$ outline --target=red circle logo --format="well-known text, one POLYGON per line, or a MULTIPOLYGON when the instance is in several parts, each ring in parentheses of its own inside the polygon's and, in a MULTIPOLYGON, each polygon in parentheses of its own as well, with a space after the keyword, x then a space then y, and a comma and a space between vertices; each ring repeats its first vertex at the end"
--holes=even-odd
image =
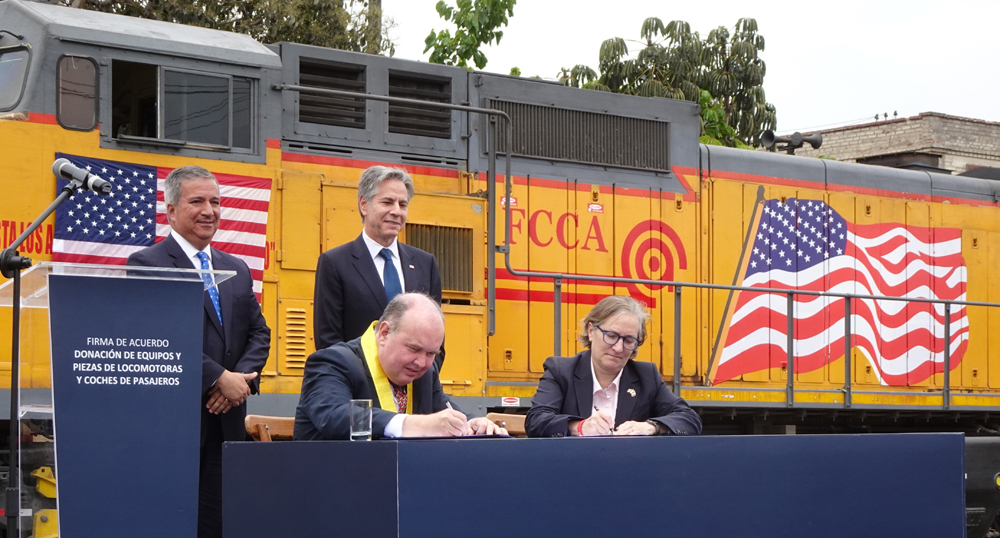
MULTIPOLYGON (((673 280, 675 263, 678 269, 687 269, 686 253, 679 236, 668 224, 657 220, 648 220, 638 223, 628 234, 624 242, 621 257, 621 265, 622 275, 626 278, 634 278, 646 280, 673 280)), ((663 285, 653 285, 627 284, 626 286, 633 298, 645 300, 650 307, 654 306, 654 299, 645 290, 655 291, 661 289, 663 285)))

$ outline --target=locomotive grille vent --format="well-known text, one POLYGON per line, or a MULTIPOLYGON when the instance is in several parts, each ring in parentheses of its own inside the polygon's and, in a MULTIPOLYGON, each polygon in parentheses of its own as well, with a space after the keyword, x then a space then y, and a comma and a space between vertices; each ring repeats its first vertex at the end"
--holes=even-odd
MULTIPOLYGON (((451 137, 451 111, 422 106, 400 105, 389 103, 389 119, 388 132, 446 139, 451 137)), ((444 103, 452 103, 450 80, 445 80, 389 72, 389 96, 444 103)))
POLYGON ((285 328, 283 349, 285 366, 292 369, 304 369, 305 362, 307 357, 307 310, 299 308, 285 308, 285 328))
MULTIPOLYGON (((513 154, 524 156, 634 168, 669 171, 669 126, 668 122, 543 106, 499 100, 490 100, 489 107, 504 111, 511 117, 513 129, 513 154)), ((500 129, 496 147, 499 153, 507 153, 504 132, 500 129)))
MULTIPOLYGON (((302 92, 299 96, 299 121, 301 122, 361 129, 365 128, 366 114, 366 103, 364 99, 315 95, 302 92)), ((299 85, 318 88, 365 93, 364 68, 359 66, 349 66, 327 63, 316 60, 302 58, 299 67, 299 85)))
POLYGON ((434 255, 438 261, 443 290, 469 292, 473 292, 473 229, 429 225, 407 224, 406 228, 407 244, 421 249, 434 255))

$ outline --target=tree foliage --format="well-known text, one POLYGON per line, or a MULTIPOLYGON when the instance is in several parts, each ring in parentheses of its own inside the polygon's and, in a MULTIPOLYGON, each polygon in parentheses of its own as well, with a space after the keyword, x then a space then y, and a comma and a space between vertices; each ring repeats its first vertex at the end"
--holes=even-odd
POLYGON ((501 28, 508 24, 508 17, 513 16, 513 10, 516 0, 457 0, 457 8, 453 8, 441 0, 436 4, 436 9, 441 18, 456 25, 454 36, 448 29, 437 32, 432 30, 425 40, 425 53, 433 49, 430 58, 431 63, 469 67, 470 61, 479 69, 485 68, 488 60, 480 49, 484 45, 499 43, 503 35, 501 28))
POLYGON ((701 113, 700 117, 701 131, 700 142, 704 144, 733 147, 744 149, 752 149, 752 147, 746 144, 738 138, 735 129, 725 122, 725 112, 719 100, 713 98, 707 90, 700 90, 700 97, 701 113))
POLYGON ((263 43, 287 41, 338 49, 377 54, 385 52, 392 54, 393 46, 388 37, 388 31, 392 26, 391 20, 383 20, 379 1, 357 0, 61 0, 65 4, 92 10, 203 27, 246 34, 263 43))
POLYGON ((672 21, 666 24, 657 18, 648 18, 643 22, 640 32, 643 47, 632 58, 625 40, 617 37, 603 41, 599 53, 599 75, 587 66, 578 65, 569 70, 563 69, 560 78, 570 86, 642 96, 689 100, 703 105, 703 125, 726 125, 736 133, 730 137, 724 129, 717 132, 723 138, 710 137, 727 145, 745 142, 755 147, 760 145, 760 134, 767 129, 774 129, 776 122, 776 108, 766 101, 763 82, 766 71, 766 64, 758 55, 765 47, 764 37, 758 34, 756 20, 748 18, 739 19, 732 32, 723 25, 711 31, 704 39, 684 21, 672 21), (721 110, 721 118, 709 120, 704 117, 707 105, 710 117, 715 118, 716 110, 721 110), (706 102, 703 91, 709 94, 706 102))
POLYGON ((558 79, 565 85, 571 86, 579 88, 592 89, 603 91, 611 91, 608 87, 598 82, 599 76, 594 70, 587 66, 583 65, 577 65, 570 69, 563 68, 558 79))

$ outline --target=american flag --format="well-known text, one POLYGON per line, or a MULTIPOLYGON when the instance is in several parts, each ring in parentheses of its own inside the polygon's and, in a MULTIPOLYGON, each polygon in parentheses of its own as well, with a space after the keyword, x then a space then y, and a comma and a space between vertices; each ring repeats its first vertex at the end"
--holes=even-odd
MULTIPOLYGON (((822 201, 790 199, 784 201, 773 199, 765 202, 744 273, 743 286, 933 299, 965 300, 967 272, 961 249, 961 229, 933 228, 895 224, 858 225, 850 222, 822 201)), ((856 299, 852 301, 852 344, 867 357, 882 385, 903 386, 921 382, 944 369, 944 305, 856 299)), ((780 367, 787 359, 787 295, 743 291, 736 302, 713 383, 720 383, 751 372, 780 367)), ((797 295, 794 302, 794 373, 812 372, 844 355, 844 299, 797 295)), ((951 368, 959 364, 968 344, 968 321, 965 307, 953 306, 951 314, 951 368)))
MULTIPOLYGON (((110 182, 114 188, 109 196, 78 190, 56 210, 56 224, 52 260, 60 262, 111 264, 123 265, 131 253, 159 242, 170 233, 163 193, 163 181, 171 169, 131 163, 102 160, 58 153, 55 158, 64 158, 110 182)), ((271 179, 213 173, 220 183, 221 205, 220 227, 212 242, 213 247, 238 257, 247 263, 254 281, 254 290, 259 300, 262 289, 262 279, 266 256, 266 228, 271 186, 271 179)), ((61 190, 68 182, 60 177, 57 181, 57 190, 61 190)))

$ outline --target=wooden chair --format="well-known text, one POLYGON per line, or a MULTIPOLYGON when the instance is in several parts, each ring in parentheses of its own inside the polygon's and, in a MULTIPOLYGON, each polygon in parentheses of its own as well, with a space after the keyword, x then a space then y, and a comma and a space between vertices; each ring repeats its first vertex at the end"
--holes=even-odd
POLYGON ((522 415, 501 413, 487 413, 486 418, 507 429, 508 433, 512 436, 522 436, 526 435, 525 424, 526 415, 522 415))
POLYGON ((293 438, 294 417, 285 417, 254 415, 247 415, 245 419, 245 428, 248 434, 252 436, 255 441, 261 441, 268 442, 278 439, 282 439, 289 440, 293 438))

